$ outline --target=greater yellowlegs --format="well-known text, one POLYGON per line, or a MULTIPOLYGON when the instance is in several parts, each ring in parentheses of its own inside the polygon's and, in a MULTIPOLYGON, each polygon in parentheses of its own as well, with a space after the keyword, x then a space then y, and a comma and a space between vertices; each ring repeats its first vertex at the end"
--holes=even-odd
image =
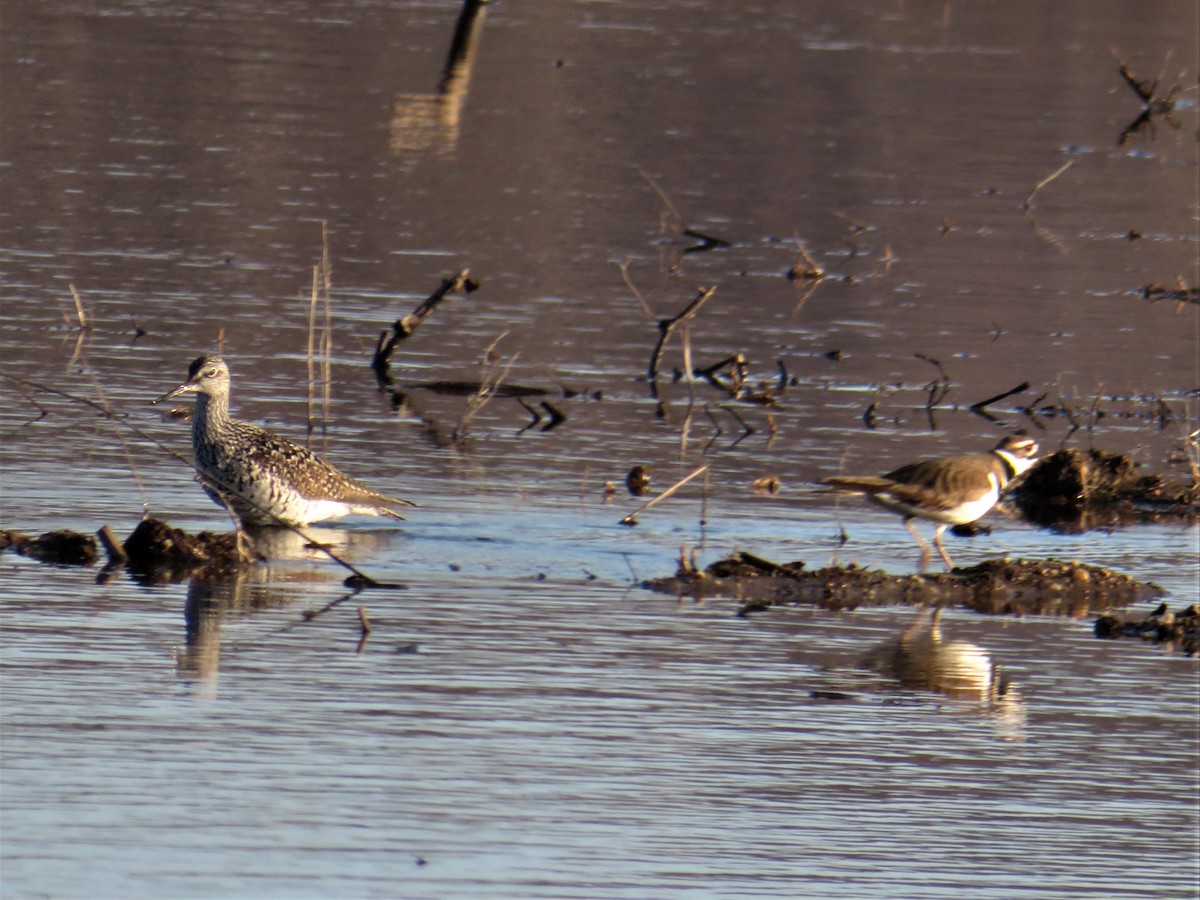
POLYGON ((334 468, 311 451, 253 424, 229 417, 230 373, 226 363, 218 356, 202 356, 190 365, 187 381, 155 402, 195 392, 196 402, 192 426, 192 440, 195 464, 202 474, 201 482, 209 496, 220 505, 228 505, 244 524, 300 526, 353 514, 402 518, 392 507, 416 505, 411 502, 381 494, 334 468))
POLYGON ((973 523, 993 508, 1009 481, 1031 468, 1037 461, 1038 444, 1030 438, 1020 435, 1009 435, 987 452, 924 460, 903 466, 880 477, 862 476, 847 476, 824 479, 823 483, 840 490, 863 494, 874 503, 903 516, 905 525, 921 549, 919 568, 924 569, 930 558, 930 548, 913 527, 912 519, 921 518, 938 523, 934 535, 934 543, 948 570, 954 567, 941 542, 941 536, 948 526, 973 523))

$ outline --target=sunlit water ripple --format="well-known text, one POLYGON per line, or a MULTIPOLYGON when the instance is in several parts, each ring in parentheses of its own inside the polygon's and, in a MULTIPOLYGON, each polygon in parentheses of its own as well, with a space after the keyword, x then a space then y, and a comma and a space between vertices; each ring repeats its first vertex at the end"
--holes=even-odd
MULTIPOLYGON (((228 526, 167 448, 187 454, 188 427, 148 403, 180 382, 192 357, 221 348, 234 370, 234 412, 295 440, 308 440, 348 472, 420 504, 403 524, 359 519, 312 531, 352 565, 399 588, 348 594, 344 569, 286 537, 270 545, 270 561, 229 580, 154 586, 0 554, 0 892, 6 897, 1192 897, 1200 874, 1196 660, 1138 641, 1098 642, 1087 619, 999 619, 946 610, 936 635, 913 609, 780 609, 739 619, 736 601, 654 595, 640 582, 672 572, 685 545, 704 563, 739 548, 779 561, 840 562, 911 572, 916 548, 894 516, 814 491, 818 478, 992 444, 998 429, 1031 428, 1043 443, 1128 452, 1150 471, 1186 476, 1184 435, 1196 426, 1195 310, 1141 298, 1143 284, 1193 278, 1195 104, 1117 145, 1141 104, 1119 81, 1110 47, 1150 74, 1168 53, 1192 70, 1188 5, 1158 0, 1132 10, 971 5, 745 4, 490 4, 468 92, 423 134, 404 133, 406 104, 433 106, 457 12, 454 4, 40 4, 5 5, 0 422, 2 528, 130 532, 145 509, 191 532, 228 526), (743 352, 755 383, 783 389, 776 408, 734 402, 709 385, 677 380, 685 334, 676 333, 663 359, 660 412, 645 379, 660 320, 717 286, 685 336, 697 366, 743 352), (379 333, 463 267, 481 290, 446 301, 394 357, 387 391, 367 367, 379 333), (484 378, 493 345, 505 385, 538 388, 568 419, 549 431, 513 399, 499 396, 466 422, 464 398, 421 385, 484 378), (332 264, 330 404, 307 402, 310 290, 326 235, 332 264), (631 465, 649 466, 655 493, 705 464, 709 473, 626 528, 617 523, 641 503, 623 488, 631 465), (1027 380, 1012 402, 1068 405, 1084 425, 1002 404, 992 424, 966 407, 1027 380), (803 248, 828 272, 819 284, 787 279, 803 248), (728 248, 695 253, 682 225, 728 240, 728 248), (106 405, 145 435, 115 427, 85 401, 106 405), (1072 166, 1022 209, 1031 188, 1068 160, 1072 166), (70 285, 93 321, 81 335, 70 285), (765 475, 781 480, 778 495, 750 490, 765 475), (950 393, 925 408, 942 368, 950 393)), ((998 556, 1075 558, 1161 584, 1173 608, 1197 599, 1197 529, 1167 523, 1064 536, 994 513, 992 534, 947 543, 962 564, 998 556)))

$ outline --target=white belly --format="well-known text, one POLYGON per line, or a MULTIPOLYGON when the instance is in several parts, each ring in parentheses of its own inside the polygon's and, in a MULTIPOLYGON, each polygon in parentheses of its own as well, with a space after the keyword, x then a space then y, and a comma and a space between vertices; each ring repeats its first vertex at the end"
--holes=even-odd
POLYGON ((892 511, 937 522, 953 525, 972 523, 985 515, 998 501, 1000 491, 996 475, 988 473, 989 489, 976 499, 963 502, 954 507, 942 509, 931 509, 909 503, 885 491, 876 494, 868 495, 868 499, 892 511))

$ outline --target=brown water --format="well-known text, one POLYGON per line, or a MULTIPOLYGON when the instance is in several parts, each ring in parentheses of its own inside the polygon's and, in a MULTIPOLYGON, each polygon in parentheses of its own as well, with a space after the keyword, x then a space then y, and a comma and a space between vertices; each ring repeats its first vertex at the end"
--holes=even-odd
MULTIPOLYGON (((1197 71, 1194 5, 817 3, 491 4, 451 77, 443 75, 459 10, 454 3, 34 4, 4 6, 0 170, 2 528, 131 531, 144 508, 190 530, 226 525, 177 460, 78 401, 15 383, 12 376, 108 404, 151 437, 186 451, 187 429, 147 405, 219 343, 233 370, 237 414, 305 440, 309 295, 326 223, 332 275, 331 404, 313 439, 344 469, 421 504, 403 527, 361 518, 318 531, 359 567, 408 589, 358 595, 305 622, 300 614, 343 598, 342 570, 292 544, 234 583, 147 586, 0 556, 1 890, 4 896, 640 897, 691 896, 1194 896, 1199 875, 1196 662, 1147 646, 1096 641, 1086 620, 994 620, 952 611, 899 662, 894 651, 913 611, 783 611, 737 620, 732 602, 679 603, 636 586, 672 570, 683 542, 708 560, 739 546, 773 559, 840 560, 908 572, 917 552, 893 516, 811 492, 807 483, 841 469, 876 472, 924 454, 990 445, 1002 431, 963 407, 1029 380, 1030 390, 995 406, 1005 425, 1028 427, 1044 443, 1130 452, 1150 470, 1182 476, 1186 434, 1198 426, 1197 310, 1140 298, 1145 283, 1197 282, 1197 94, 1183 93, 1175 118, 1117 142, 1141 107, 1115 71, 1114 47, 1141 77, 1197 71), (742 351, 757 378, 793 377, 776 410, 736 405, 701 384, 689 424, 678 334, 665 356, 662 418, 643 378, 658 330, 622 279, 621 262, 657 318, 678 313, 701 285, 718 287, 687 332, 697 366, 742 351), (483 376, 482 355, 495 340, 509 384, 543 388, 568 421, 542 432, 514 399, 496 398, 471 421, 468 442, 448 442, 466 401, 413 386, 483 376), (412 405, 395 408, 367 367, 378 333, 463 266, 483 282, 479 292, 445 302, 397 354, 391 370, 412 405), (601 488, 646 463, 659 490, 706 462, 709 474, 625 528, 616 523, 641 501, 601 488), (812 289, 786 279, 800 240, 830 276, 812 289), (1087 424, 1015 411, 1043 394, 1087 424), (938 370, 915 353, 938 360, 952 385, 931 416, 923 407, 938 370), (678 223, 732 244, 696 253, 678 223), (95 322, 79 341, 71 284, 95 322), (750 492, 762 475, 782 478, 779 496, 750 492), (1036 184, 1069 161, 1071 166, 1020 208, 1036 184), (375 628, 360 646, 358 604, 375 628)), ((960 563, 995 555, 1075 557, 1160 583, 1174 606, 1197 598, 1197 529, 1157 525, 1065 537, 992 514, 993 536, 948 542, 960 563)))

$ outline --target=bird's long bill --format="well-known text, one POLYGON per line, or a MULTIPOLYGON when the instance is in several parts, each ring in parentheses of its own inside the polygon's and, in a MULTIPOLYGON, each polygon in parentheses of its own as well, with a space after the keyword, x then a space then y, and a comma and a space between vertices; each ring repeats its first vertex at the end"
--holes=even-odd
POLYGON ((152 405, 181 396, 186 393, 194 392, 197 389, 195 384, 189 381, 182 384, 171 391, 151 401, 152 405))

